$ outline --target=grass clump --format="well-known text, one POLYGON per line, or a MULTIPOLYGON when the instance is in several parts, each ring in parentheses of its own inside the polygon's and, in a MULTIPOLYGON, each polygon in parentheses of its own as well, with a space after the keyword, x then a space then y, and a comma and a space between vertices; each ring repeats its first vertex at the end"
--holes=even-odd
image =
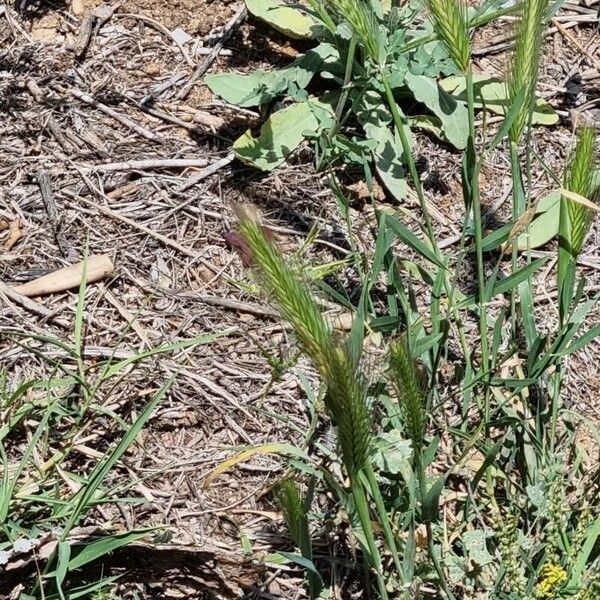
MULTIPOLYGON (((593 211, 596 133, 589 127, 580 131, 562 183, 557 277, 559 321, 551 331, 537 320, 536 274, 549 261, 532 257, 528 234, 537 217, 531 170, 546 167, 532 150, 532 123, 541 54, 550 10, 547 0, 532 0, 510 8, 517 14, 516 46, 510 65, 503 121, 493 135, 477 129, 476 108, 485 102, 473 76, 470 28, 488 18, 458 2, 426 1, 414 15, 395 5, 387 14, 374 2, 327 0, 314 11, 340 51, 334 81, 343 83, 333 96, 334 112, 315 142, 318 165, 358 162, 370 184, 376 173, 390 190, 412 183, 421 211, 417 231, 370 196, 376 218, 372 230, 373 244, 352 263, 360 280, 358 300, 323 284, 320 290, 352 312, 353 322, 348 339, 332 331, 302 270, 290 265, 257 222, 240 212, 240 231, 251 250, 257 277, 317 369, 322 390, 311 404, 315 422, 334 425, 335 447, 323 443, 316 423, 308 433, 302 459, 292 459, 295 477, 314 492, 314 503, 333 502, 363 551, 356 561, 376 577, 378 597, 514 600, 587 598, 597 584, 599 521, 589 518, 589 506, 597 506, 600 474, 577 439, 583 417, 565 409, 565 362, 600 334, 600 326, 588 326, 588 317, 600 297, 586 295, 585 280, 577 281, 576 258, 584 249, 593 211), (460 112, 465 138, 460 146, 464 211, 458 254, 444 251, 434 228, 413 151, 410 110, 411 92, 425 104, 431 99, 418 87, 425 84, 437 99, 445 96, 434 77, 451 72, 459 78, 465 95, 446 98, 460 112), (479 178, 490 152, 506 153, 512 176, 512 215, 491 233, 482 210, 479 178), (363 371, 366 340, 377 340, 379 373, 367 378, 363 371), (438 57, 426 76, 422 49, 418 64, 412 60, 421 44, 434 43, 438 57), (465 271, 467 255, 472 255, 478 280, 466 296, 459 284, 473 273, 465 271), (395 160, 401 167, 392 173, 377 160, 377 135, 385 140, 387 166, 395 160), (410 29, 415 22, 432 24, 417 34, 410 29), (416 285, 425 290, 426 303, 413 292, 416 285), (511 252, 510 265, 504 259, 507 246, 511 252)), ((310 562, 307 572, 331 573, 332 560, 308 548, 288 515, 299 513, 300 496, 289 487, 280 506, 292 538, 310 562)), ((351 241, 355 239, 347 201, 332 170, 331 176, 351 241)), ((314 533, 313 522, 334 526, 321 511, 301 527, 314 533)), ((313 598, 317 585, 308 584, 313 598)))
POLYGON ((15 329, 3 330, 0 335, 20 346, 27 357, 40 360, 47 369, 48 376, 25 381, 17 380, 5 370, 0 370, 0 558, 5 562, 16 562, 16 570, 5 572, 0 563, 0 587, 18 582, 22 585, 22 598, 40 598, 48 600, 102 596, 118 577, 108 576, 90 582, 83 570, 116 550, 152 534, 155 529, 143 528, 118 531, 110 521, 100 523, 95 512, 99 506, 109 507, 122 501, 124 495, 131 495, 127 501, 133 505, 145 502, 145 498, 135 498, 134 488, 137 482, 123 475, 122 459, 135 444, 139 434, 171 389, 173 378, 150 390, 143 404, 125 403, 125 409, 114 406, 116 395, 130 391, 128 385, 133 369, 153 357, 176 353, 183 349, 211 342, 223 334, 217 333, 190 340, 159 346, 126 358, 117 358, 117 348, 104 360, 89 360, 85 353, 85 277, 79 292, 72 343, 44 335, 32 334, 15 329), (102 533, 86 536, 81 528, 92 523, 102 533), (99 450, 89 456, 87 447, 96 438, 99 450), (37 566, 37 573, 30 577, 28 565, 33 560, 37 566), (45 556, 38 556, 38 547, 44 547, 45 556))

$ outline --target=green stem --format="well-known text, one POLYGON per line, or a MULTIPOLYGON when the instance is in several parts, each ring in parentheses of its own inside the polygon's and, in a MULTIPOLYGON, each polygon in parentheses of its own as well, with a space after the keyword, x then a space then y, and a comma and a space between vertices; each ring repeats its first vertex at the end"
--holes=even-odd
POLYGON ((357 36, 354 34, 350 40, 346 62, 345 73, 343 85, 336 107, 334 121, 328 133, 327 140, 329 145, 334 137, 339 130, 342 114, 349 95, 349 86, 352 78, 354 62, 358 40, 357 36))
MULTIPOLYGON (((524 193, 518 151, 518 146, 516 142, 510 141, 510 157, 512 176, 513 197, 512 216, 513 221, 517 221, 524 211, 524 193)), ((516 309, 517 297, 517 291, 515 287, 511 292, 511 320, 513 335, 517 336, 517 313, 516 309)), ((518 235, 512 242, 512 273, 517 272, 518 248, 518 235)))
MULTIPOLYGON (((368 480, 371 493, 375 503, 380 523, 383 529, 385 538, 393 558, 397 573, 401 583, 404 583, 403 578, 403 569, 394 535, 390 525, 388 513, 385 506, 372 464, 370 463, 365 467, 365 472, 368 480)), ((407 591, 403 594, 408 598, 407 591)))
MULTIPOLYGON (((467 188, 470 197, 465 198, 466 205, 472 207, 475 234, 477 274, 479 297, 479 326, 481 350, 481 372, 489 374, 483 379, 484 385, 483 420, 485 427, 487 444, 491 443, 490 436, 491 410, 491 397, 488 383, 491 375, 489 350, 487 312, 487 291, 483 253, 483 227, 479 181, 479 175, 482 159, 477 161, 475 138, 475 101, 472 66, 471 65, 466 73, 466 84, 469 130, 469 138, 466 159, 466 168, 467 188)), ((487 468, 485 473, 488 495, 493 496, 493 481, 491 469, 487 468)))
MULTIPOLYGON (((469 195, 468 201, 472 208, 475 232, 477 273, 479 296, 479 319, 481 344, 482 366, 483 371, 489 371, 489 356, 487 314, 485 303, 486 287, 483 254, 483 229, 481 209, 481 202, 479 184, 479 167, 476 161, 475 132, 475 105, 472 67, 466 72, 466 84, 469 126, 469 139, 467 153, 467 172, 469 195)), ((486 422, 489 417, 489 395, 486 391, 485 416, 486 422)))
POLYGON ((360 523, 366 540, 370 561, 375 570, 380 594, 382 600, 388 600, 388 595, 384 580, 380 555, 376 544, 370 516, 367 500, 361 483, 357 473, 350 476, 351 484, 351 489, 360 523))
MULTIPOLYGON (((423 189, 412 153, 412 149, 405 129, 408 125, 406 118, 401 114, 394 97, 393 92, 383 68, 380 73, 382 82, 384 86, 386 98, 403 150, 403 158, 407 165, 419 202, 425 225, 425 231, 431 247, 436 256, 442 264, 446 264, 438 245, 427 206, 423 189)), ((449 309, 452 313, 457 327, 461 346, 466 362, 471 363, 471 354, 460 316, 454 305, 454 291, 450 283, 448 270, 444 266, 444 286, 449 304, 449 309)))
MULTIPOLYGON (((300 528, 300 540, 298 540, 298 545, 302 556, 312 563, 313 561, 313 551, 309 525, 308 514, 314 495, 315 479, 311 477, 306 496, 304 499, 304 514, 301 519, 300 528)), ((307 570, 307 578, 311 600, 316 600, 320 595, 322 588, 322 581, 319 575, 312 570, 307 570)))
MULTIPOLYGON (((454 600, 454 596, 449 587, 444 572, 436 554, 435 550, 431 520, 428 517, 425 522, 428 546, 428 552, 435 570, 440 582, 440 585, 445 595, 448 600, 454 600)), ((419 449, 414 456, 414 462, 418 480, 422 507, 424 505, 427 494, 427 484, 420 451, 419 449)))
POLYGON ((425 223, 425 228, 427 236, 434 251, 437 257, 441 257, 440 251, 435 236, 430 215, 426 203, 422 186, 415 162, 412 156, 412 149, 406 132, 407 122, 406 118, 401 115, 394 97, 393 91, 386 76, 382 69, 382 81, 385 89, 386 97, 401 143, 405 160, 419 201, 421 210, 425 223))

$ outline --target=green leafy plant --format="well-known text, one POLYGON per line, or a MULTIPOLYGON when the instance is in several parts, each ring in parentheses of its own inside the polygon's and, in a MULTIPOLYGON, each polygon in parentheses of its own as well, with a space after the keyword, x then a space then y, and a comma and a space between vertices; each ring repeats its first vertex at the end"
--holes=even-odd
MULTIPOLYGON (((373 164, 386 185, 393 180, 390 191, 401 198, 404 188, 396 184, 402 177, 402 158, 404 150, 390 130, 393 115, 381 105, 383 79, 387 81, 392 94, 412 105, 411 97, 419 103, 419 111, 406 117, 413 126, 423 128, 459 149, 466 148, 467 112, 466 100, 446 89, 438 75, 466 74, 470 44, 469 29, 486 23, 508 11, 488 3, 469 13, 457 2, 450 3, 452 20, 448 21, 446 3, 433 1, 428 11, 443 18, 443 22, 436 18, 436 34, 432 35, 429 23, 421 18, 420 2, 389 8, 374 0, 312 0, 307 7, 275 0, 248 2, 250 13, 290 36, 314 39, 315 45, 283 69, 254 72, 248 75, 224 74, 207 76, 205 82, 213 92, 230 103, 245 107, 267 106, 287 97, 289 102, 280 106, 263 124, 258 135, 249 129, 234 145, 235 154, 244 162, 265 171, 277 168, 307 137, 315 141, 320 167, 340 161, 373 164), (311 83, 318 76, 327 89, 319 98, 311 93, 311 83), (362 133, 355 132, 356 119, 362 128, 362 133), (352 146, 354 158, 348 150, 352 146)), ((552 108, 547 108, 550 123, 555 122, 552 108)))
MULTIPOLYGON (((561 186, 542 198, 533 197, 529 173, 533 166, 546 167, 531 150, 532 126, 550 113, 535 97, 542 45, 552 7, 540 0, 510 7, 517 13, 516 43, 507 84, 473 74, 471 28, 504 9, 501 3, 484 3, 479 12, 468 11, 460 2, 425 1, 425 8, 384 11, 377 3, 355 0, 312 2, 310 14, 320 23, 338 54, 337 81, 343 83, 331 102, 330 121, 318 135, 317 157, 359 162, 370 178, 370 158, 386 187, 402 192, 412 185, 420 207, 419 231, 410 229, 398 213, 381 210, 374 198, 373 246, 354 262, 362 293, 357 301, 341 298, 354 317, 346 340, 324 318, 310 279, 266 238, 263 227, 241 211, 239 229, 252 252, 254 272, 266 296, 272 299, 319 375, 323 395, 311 398, 311 425, 304 448, 261 448, 288 456, 296 476, 336 504, 360 545, 363 561, 375 575, 379 597, 491 598, 495 600, 586 598, 598 587, 598 521, 589 510, 598 503, 600 475, 577 436, 585 418, 564 406, 564 361, 600 335, 600 327, 586 324, 600 296, 585 296, 585 280, 575 286, 577 256, 581 253, 595 208, 596 180, 595 131, 581 130, 561 186), (446 138, 462 135, 463 224, 458 255, 443 252, 434 228, 412 150, 411 129, 416 123, 402 102, 408 93, 436 115, 446 138), (480 174, 491 151, 507 153, 512 171, 513 210, 506 222, 487 234, 480 190, 480 174), (536 320, 536 273, 549 261, 531 256, 532 245, 547 242, 558 234, 559 322, 550 331, 536 320), (478 142, 476 114, 488 101, 503 118, 498 128, 478 142), (467 295, 460 288, 468 254, 476 268, 476 287, 467 295), (315 422, 331 423, 336 435, 334 448, 320 440, 315 422), (418 64, 429 42, 444 52, 433 60, 433 72, 418 64), (369 141, 344 136, 344 125, 361 126, 369 141), (368 358, 380 364, 379 373, 368 378, 363 367, 368 358), (371 357, 365 339, 377 339, 379 353, 371 357), (554 224, 539 243, 539 225, 550 220, 554 224), (455 74, 440 83, 433 79, 443 71, 455 74), (393 148, 386 168, 379 159, 393 148), (361 152, 369 142, 369 161, 361 152), (426 301, 413 290, 418 284, 426 301)), ((312 567, 324 572, 329 562, 306 547, 289 515, 298 511, 299 498, 290 490, 281 508, 292 538, 312 567)), ((211 478, 254 453, 248 448, 216 470, 211 478)), ((348 203, 333 172, 332 186, 342 211, 348 203)), ((323 284, 320 290, 339 302, 342 295, 323 284)), ((351 242, 354 234, 348 213, 343 214, 351 242)), ((600 443, 599 433, 593 429, 594 445, 600 443)))

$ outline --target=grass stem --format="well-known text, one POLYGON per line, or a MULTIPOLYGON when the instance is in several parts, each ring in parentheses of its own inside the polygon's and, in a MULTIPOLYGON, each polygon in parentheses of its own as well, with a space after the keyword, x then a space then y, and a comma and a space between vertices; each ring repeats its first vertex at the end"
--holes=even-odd
POLYGON ((357 473, 351 477, 351 490, 354 500, 359 520, 366 540, 370 561, 375 570, 380 594, 382 600, 388 600, 388 594, 384 580, 380 554, 376 543, 367 501, 362 484, 357 473))

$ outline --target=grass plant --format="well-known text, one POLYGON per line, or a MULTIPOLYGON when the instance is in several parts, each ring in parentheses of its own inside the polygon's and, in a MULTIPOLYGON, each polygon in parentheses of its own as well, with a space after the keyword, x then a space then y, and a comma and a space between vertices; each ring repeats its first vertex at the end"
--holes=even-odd
MULTIPOLYGON (((517 238, 526 234, 535 218, 530 179, 537 160, 531 145, 539 66, 550 9, 548 0, 534 0, 514 6, 516 42, 508 73, 508 102, 503 121, 491 139, 480 139, 475 113, 483 102, 473 74, 471 28, 481 18, 459 1, 426 0, 421 15, 430 21, 433 32, 403 41, 402 50, 415 47, 415 40, 439 40, 457 73, 464 78, 467 140, 462 152, 462 180, 465 210, 460 249, 474 256, 478 289, 472 297, 461 296, 457 283, 465 260, 443 252, 435 232, 411 143, 411 120, 397 91, 398 32, 390 24, 399 22, 398 13, 385 14, 368 0, 326 0, 317 10, 339 26, 348 25, 352 34, 339 44, 349 50, 344 66, 343 88, 337 98, 333 127, 324 138, 330 146, 343 137, 343 126, 366 95, 377 98, 401 150, 402 161, 420 204, 423 239, 409 230, 399 217, 381 211, 372 197, 378 221, 369 268, 357 267, 363 288, 349 340, 334 335, 299 267, 291 266, 253 220, 242 214, 240 229, 253 252, 255 273, 295 333, 299 344, 316 366, 323 385, 325 410, 336 430, 336 454, 326 456, 344 466, 342 474, 317 460, 325 450, 317 440, 301 471, 323 473, 312 482, 317 490, 329 491, 348 512, 348 520, 377 579, 379 596, 515 599, 586 597, 597 581, 598 558, 592 551, 600 536, 599 520, 589 519, 587 506, 597 503, 599 482, 597 468, 584 491, 586 451, 577 444, 577 427, 562 402, 564 360, 600 334, 598 326, 585 330, 585 320, 598 298, 584 299, 584 282, 575 287, 575 266, 595 211, 590 203, 596 193, 596 133, 590 128, 581 129, 563 178, 558 259, 560 322, 554 331, 542 333, 533 314, 536 300, 535 273, 546 262, 518 249, 517 238), (486 235, 479 178, 490 151, 505 151, 512 168, 513 210, 509 223, 486 235), (431 298, 426 319, 412 296, 408 275, 394 249, 397 239, 422 259, 420 285, 428 285, 431 298), (361 369, 365 330, 382 334, 387 375, 371 385, 361 369), (454 396, 461 399, 463 423, 448 426, 439 412, 454 396), (458 519, 450 526, 439 517, 441 498, 456 494, 454 513, 458 519), (462 484, 467 491, 463 498, 452 481, 476 456, 475 465, 462 484), (379 303, 373 295, 377 279, 385 279, 387 301, 379 303), (466 338, 464 324, 472 318, 479 324, 476 340, 466 338), (449 462, 442 468, 438 459, 440 444, 451 446, 449 462), (504 247, 512 249, 510 273, 503 275, 504 247), (443 369, 454 366, 449 399, 443 369), (489 313, 490 300, 506 301, 499 311, 489 313), (417 531, 425 530, 425 550, 418 550, 417 531), (418 590, 431 585, 436 589, 430 596, 418 590)), ((311 553, 311 564, 324 572, 328 561, 311 553)))
POLYGON ((40 571, 32 584, 27 577, 22 580, 24 597, 62 600, 91 595, 111 586, 116 579, 112 575, 82 586, 72 586, 72 581, 82 569, 117 549, 151 534, 152 529, 142 528, 118 532, 107 525, 105 534, 82 542, 72 535, 80 527, 96 520, 94 513, 98 506, 121 502, 120 497, 132 485, 117 478, 123 456, 136 444, 136 439, 172 386, 173 377, 156 387, 144 404, 139 405, 132 417, 118 415, 110 406, 114 401, 114 394, 129 378, 134 368, 151 359, 215 340, 221 333, 155 347, 127 358, 117 358, 117 347, 112 356, 100 361, 90 361, 85 354, 85 278, 82 280, 74 319, 73 342, 68 342, 44 335, 32 334, 15 329, 2 331, 1 335, 22 347, 23 352, 43 362, 49 371, 46 378, 17 381, 4 369, 0 378, 0 555, 11 557, 15 548, 32 546, 32 553, 37 542, 55 538, 56 548, 43 560, 37 559, 40 571), (86 461, 85 472, 76 467, 82 448, 81 440, 93 429, 98 430, 98 419, 107 423, 107 432, 113 440, 99 456, 86 461), (51 350, 59 352, 59 359, 52 356, 51 350))

